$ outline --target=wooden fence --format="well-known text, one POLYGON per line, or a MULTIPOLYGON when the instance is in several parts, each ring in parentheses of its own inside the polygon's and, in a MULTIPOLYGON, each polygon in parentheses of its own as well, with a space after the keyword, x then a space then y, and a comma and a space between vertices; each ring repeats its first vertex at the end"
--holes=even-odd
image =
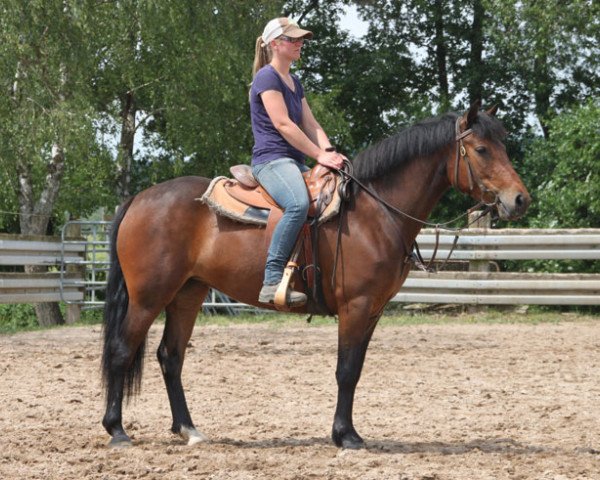
MULTIPOLYGON (((400 291, 392 300, 398 302, 483 304, 534 304, 557 305, 600 305, 600 274, 519 272, 499 272, 497 261, 550 260, 562 261, 575 260, 600 260, 600 229, 579 229, 569 230, 547 229, 534 230, 530 229, 471 229, 463 232, 452 255, 453 262, 458 261, 469 267, 464 271, 447 271, 436 273, 412 271, 400 291)), ((434 249, 435 235, 433 230, 423 230, 418 237, 422 255, 426 260, 430 258, 434 249)), ((442 234, 436 258, 445 260, 454 239, 454 235, 442 234)))
POLYGON ((62 277, 70 282, 61 282, 60 266, 63 259, 75 263, 80 262, 84 257, 85 245, 75 245, 63 244, 60 237, 0 234, 0 266, 17 266, 32 265, 49 267, 49 271, 42 273, 0 272, 0 303, 32 303, 65 301, 70 302, 82 302, 84 297, 83 289, 75 284, 82 279, 82 274, 76 270, 63 273, 62 277))
MULTIPOLYGON (((410 303, 512 304, 579 305, 600 305, 600 274, 520 272, 499 272, 497 261, 552 260, 558 261, 579 260, 600 261, 600 229, 553 230, 473 229, 462 233, 452 257, 451 266, 460 266, 464 270, 433 273, 412 271, 401 290, 391 301, 410 303)), ((73 304, 72 318, 77 316, 77 303, 84 302, 85 275, 76 265, 85 263, 85 245, 80 242, 61 242, 61 238, 0 234, 0 265, 7 266, 40 265, 51 267, 48 273, 0 273, 0 303, 29 303, 65 301, 73 304), (70 265, 62 275, 60 271, 61 261, 63 266, 70 265)), ((435 233, 430 230, 423 230, 418 238, 422 254, 426 260, 431 256, 435 242, 435 233)), ((453 235, 441 234, 437 259, 445 259, 454 239, 453 235)))

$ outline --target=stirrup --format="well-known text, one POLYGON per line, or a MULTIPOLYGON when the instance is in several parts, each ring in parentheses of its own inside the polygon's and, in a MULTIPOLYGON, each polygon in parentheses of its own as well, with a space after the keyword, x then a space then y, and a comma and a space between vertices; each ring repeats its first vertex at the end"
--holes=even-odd
POLYGON ((287 301, 287 293, 289 286, 294 270, 298 268, 298 264, 294 262, 289 261, 284 270, 283 276, 281 281, 276 291, 274 299, 274 303, 275 305, 284 307, 288 306, 287 301))

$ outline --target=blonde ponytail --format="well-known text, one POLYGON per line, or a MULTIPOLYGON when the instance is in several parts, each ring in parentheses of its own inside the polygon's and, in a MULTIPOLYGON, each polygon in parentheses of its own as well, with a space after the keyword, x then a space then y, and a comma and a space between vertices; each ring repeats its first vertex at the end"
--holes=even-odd
POLYGON ((272 58, 272 53, 269 46, 264 44, 263 41, 262 36, 259 36, 256 41, 255 50, 255 54, 252 71, 252 79, 259 70, 270 62, 272 58))

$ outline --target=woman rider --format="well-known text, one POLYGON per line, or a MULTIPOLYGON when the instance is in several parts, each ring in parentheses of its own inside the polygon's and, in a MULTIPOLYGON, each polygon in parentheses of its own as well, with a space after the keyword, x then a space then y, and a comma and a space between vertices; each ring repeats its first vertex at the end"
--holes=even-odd
MULTIPOLYGON (((300 230, 307 217, 309 200, 302 172, 309 170, 305 163, 305 154, 323 165, 335 169, 341 168, 345 157, 334 150, 326 134, 314 117, 304 95, 304 90, 297 77, 289 72, 292 63, 300 58, 304 40, 312 38, 312 32, 300 28, 295 22, 284 17, 271 20, 257 39, 250 96, 251 121, 254 138, 252 161, 253 174, 261 185, 285 212, 274 230, 268 252, 263 284, 258 300, 262 303, 273 303, 276 291, 300 230)), ((308 300, 303 292, 288 291, 286 297, 289 306, 301 306, 308 300)))

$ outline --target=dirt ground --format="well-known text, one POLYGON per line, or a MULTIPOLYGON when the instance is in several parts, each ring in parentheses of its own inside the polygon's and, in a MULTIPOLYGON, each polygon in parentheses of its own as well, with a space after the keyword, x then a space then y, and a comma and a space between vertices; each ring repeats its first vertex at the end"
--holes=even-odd
POLYGON ((342 451, 333 446, 329 436, 335 404, 336 326, 275 326, 271 325, 199 326, 194 332, 183 373, 191 412, 198 429, 210 437, 211 442, 189 447, 169 432, 171 420, 167 397, 154 355, 161 333, 160 326, 151 330, 141 395, 124 410, 124 422, 135 444, 127 449, 107 449, 108 436, 99 424, 104 411, 99 376, 101 327, 74 327, 0 337, 0 479, 8 479, 373 479, 424 480, 457 479, 600 479, 600 324, 589 321, 552 324, 378 326, 370 347, 355 403, 355 425, 369 446, 363 451, 342 451))

